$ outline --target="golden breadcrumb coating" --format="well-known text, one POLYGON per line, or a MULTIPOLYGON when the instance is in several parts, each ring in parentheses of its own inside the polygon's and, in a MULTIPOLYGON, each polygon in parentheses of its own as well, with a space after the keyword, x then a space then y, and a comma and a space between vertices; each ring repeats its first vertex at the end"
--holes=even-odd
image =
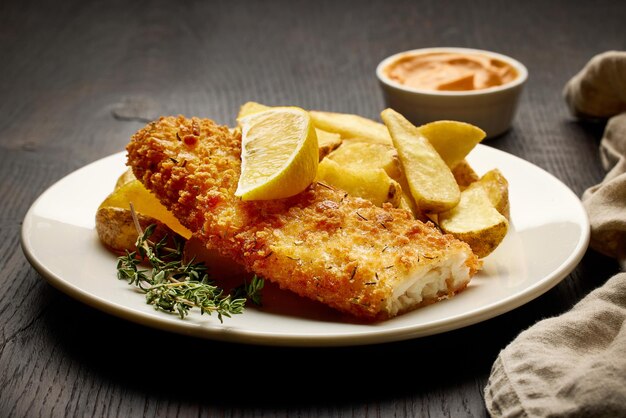
POLYGON ((384 319, 434 300, 425 300, 397 311, 391 308, 391 300, 398 297, 396 290, 416 271, 424 271, 453 254, 461 252, 466 254, 467 279, 453 284, 451 279, 443 293, 439 292, 437 298, 450 296, 463 289, 482 264, 465 243, 443 234, 431 223, 426 224, 412 218, 409 212, 386 205, 382 208, 321 183, 314 183, 298 195, 285 199, 266 201, 244 201, 234 196, 240 172, 241 135, 239 131, 218 125, 211 120, 178 116, 161 118, 138 131, 127 146, 128 162, 137 178, 171 210, 177 218, 210 248, 217 249, 249 270, 289 290, 360 318, 371 320, 384 319))

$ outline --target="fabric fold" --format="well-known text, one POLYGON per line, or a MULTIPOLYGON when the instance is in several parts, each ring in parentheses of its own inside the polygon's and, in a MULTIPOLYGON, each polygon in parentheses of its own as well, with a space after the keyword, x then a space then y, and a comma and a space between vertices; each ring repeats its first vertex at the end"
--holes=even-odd
POLYGON ((593 291, 568 312, 558 317, 542 320, 518 336, 496 359, 485 392, 485 400, 491 416, 514 417, 578 416, 583 417, 618 417, 626 415, 626 337, 626 273, 620 273, 612 278, 602 287, 593 291))
POLYGON ((626 110, 626 51, 608 51, 595 56, 573 77, 566 84, 563 94, 571 112, 574 116, 585 119, 606 119, 626 110))
POLYGON ((582 197, 583 204, 589 216, 591 227, 591 237, 590 246, 597 251, 606 255, 617 259, 622 269, 626 271, 626 112, 613 117, 608 122, 600 146, 600 154, 603 166, 608 172, 602 183, 591 187, 585 191, 582 197))
MULTIPOLYGON (((484 393, 486 407, 492 417, 626 417, 626 273, 622 272, 614 276, 579 302, 569 311, 559 316, 542 320, 521 333, 500 352, 493 365, 484 393)), ((626 270, 626 51, 610 51, 593 57, 584 68, 565 85, 563 95, 572 114, 578 118, 591 119, 608 119, 600 145, 601 162, 608 173, 601 183, 591 187, 583 193, 582 200, 589 217, 591 230, 590 247, 597 251, 614 258, 619 262, 622 270, 626 270)))

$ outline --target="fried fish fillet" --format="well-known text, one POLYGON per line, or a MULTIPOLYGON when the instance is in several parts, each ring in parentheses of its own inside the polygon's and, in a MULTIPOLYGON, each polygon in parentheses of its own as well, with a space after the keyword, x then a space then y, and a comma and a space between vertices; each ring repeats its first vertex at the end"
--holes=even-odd
POLYGON ((409 212, 386 205, 382 208, 321 183, 313 183, 304 192, 289 198, 267 201, 243 201, 234 195, 240 173, 241 133, 207 119, 178 117, 171 116, 151 123, 133 135, 127 147, 127 162, 138 179, 161 200, 166 207, 210 249, 215 249, 255 273, 301 296, 307 297, 364 320, 382 320, 453 295, 465 288, 482 264, 467 245, 449 235, 444 235, 432 224, 413 219, 409 212))

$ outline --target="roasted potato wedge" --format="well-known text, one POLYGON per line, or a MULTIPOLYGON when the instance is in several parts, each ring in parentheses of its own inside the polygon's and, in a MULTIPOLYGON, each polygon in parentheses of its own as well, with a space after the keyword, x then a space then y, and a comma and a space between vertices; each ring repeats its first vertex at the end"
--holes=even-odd
POLYGON ((153 223, 157 225, 153 239, 159 239, 165 235, 170 236, 174 233, 186 239, 191 236, 191 232, 180 223, 137 179, 131 178, 125 173, 119 178, 115 189, 100 205, 96 213, 96 230, 101 241, 108 247, 117 252, 131 251, 135 250, 135 242, 137 238, 137 234, 130 211, 130 203, 132 203, 142 229, 153 223))
MULTIPOLYGON (((116 207, 102 207, 97 210, 96 217, 96 230, 100 239, 103 244, 114 252, 122 254, 126 251, 132 252, 136 249, 135 245, 138 235, 130 210, 116 207)), ((137 218, 142 229, 146 229, 150 224, 157 224, 151 239, 157 241, 163 238, 164 236, 173 237, 175 233, 166 225, 157 219, 145 216, 141 214, 137 214, 137 218)))
MULTIPOLYGON (((341 136, 337 133, 330 132, 317 127, 315 128, 317 136, 319 151, 319 159, 320 161, 332 151, 341 145, 342 141, 341 136)), ((252 101, 250 101, 241 106, 237 118, 237 122, 243 117, 254 113, 258 113, 270 109, 271 107, 252 101)))
POLYGON ((392 145, 391 139, 385 125, 370 119, 360 116, 352 114, 310 110, 309 112, 316 128, 339 134, 343 139, 356 138, 362 141, 388 145, 392 145))
POLYGON ((396 207, 400 204, 400 200, 402 192, 400 185, 387 174, 384 169, 380 168, 374 169, 362 169, 352 166, 341 165, 330 158, 326 158, 319 163, 316 180, 342 190, 353 196, 360 197, 369 200, 379 207, 388 202, 396 207))
POLYGON ((318 141, 319 153, 319 157, 320 161, 330 153, 336 149, 342 144, 342 140, 340 135, 338 134, 326 131, 316 128, 316 132, 318 141))
POLYGON ((468 243, 477 256, 483 258, 490 254, 502 241, 507 233, 509 225, 507 218, 494 207, 484 184, 479 181, 473 183, 462 192, 459 204, 450 210, 437 214, 437 222, 442 231, 452 234, 457 238, 468 243))
POLYGON ((128 168, 123 174, 119 176, 117 182, 116 182, 114 190, 117 189, 125 184, 130 182, 134 180, 136 180, 136 178, 130 168, 128 168))
POLYGON ((467 161, 464 159, 460 162, 451 170, 454 177, 461 190, 465 189, 467 187, 471 184, 479 180, 480 177, 474 170, 467 161))
POLYGON ((492 169, 483 175, 478 181, 480 184, 486 191, 492 204, 496 210, 508 219, 510 219, 510 210, 508 181, 498 169, 492 169))
POLYGON ((408 185, 405 176, 401 169, 397 151, 390 145, 376 143, 364 142, 357 140, 344 140, 341 146, 327 156, 341 166, 354 168, 359 171, 366 170, 376 170, 382 168, 393 180, 397 181, 400 186, 401 192, 398 204, 398 207, 408 210, 418 219, 425 219, 423 214, 419 209, 410 194, 408 185))
POLYGON ((380 114, 388 129, 400 160, 411 194, 420 210, 437 213, 449 210, 458 204, 460 197, 460 190, 450 169, 427 139, 420 133, 418 129, 402 115, 391 108, 387 108, 380 114))
POLYGON ((400 185, 402 193, 398 207, 402 208, 409 211, 413 214, 414 218, 418 219, 422 221, 426 221, 429 219, 424 212, 420 208, 415 201, 411 193, 406 177, 403 175, 397 180, 400 185))
POLYGON ((418 129, 421 134, 426 137, 448 166, 452 169, 464 159, 476 145, 484 139, 486 134, 483 130, 478 127, 468 123, 448 120, 441 120, 421 125, 418 129))
POLYGON ((327 156, 343 166, 347 166, 365 169, 376 169, 381 168, 385 170, 390 177, 396 180, 403 175, 401 170, 397 152, 392 146, 388 145, 373 143, 347 141, 327 156))
POLYGON ((237 118, 237 123, 242 118, 251 114, 258 113, 270 109, 271 107, 263 104, 252 101, 248 101, 241 106, 238 113, 237 118))

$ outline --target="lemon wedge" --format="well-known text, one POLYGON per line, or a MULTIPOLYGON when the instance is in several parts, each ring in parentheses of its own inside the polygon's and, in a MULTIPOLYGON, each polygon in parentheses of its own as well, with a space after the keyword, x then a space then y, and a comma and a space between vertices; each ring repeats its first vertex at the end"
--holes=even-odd
POLYGON ((268 110, 246 116, 238 120, 242 134, 241 173, 235 195, 245 200, 265 200, 285 198, 298 194, 314 181, 318 166, 319 156, 317 136, 309 113, 302 108, 289 106, 291 107, 273 107, 268 110))

